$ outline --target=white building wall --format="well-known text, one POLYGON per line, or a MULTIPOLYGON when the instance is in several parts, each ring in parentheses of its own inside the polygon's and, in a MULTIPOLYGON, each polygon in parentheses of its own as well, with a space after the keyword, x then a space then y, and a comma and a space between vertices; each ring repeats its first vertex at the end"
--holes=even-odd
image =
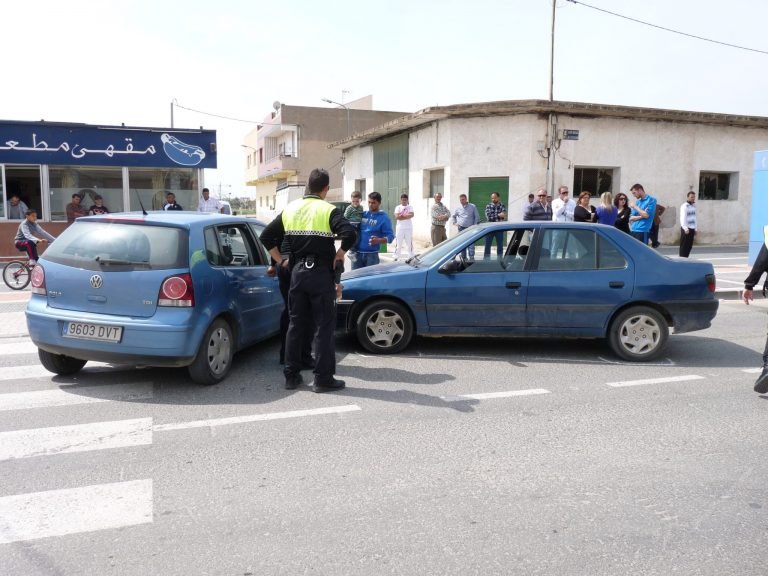
MULTIPOLYGON (((344 152, 344 161, 342 178, 343 184, 343 200, 349 201, 350 195, 356 189, 355 180, 366 180, 366 193, 373 192, 373 146, 363 146, 349 149, 344 152)), ((362 200, 363 207, 367 207, 365 196, 362 200)))
MULTIPOLYGON (((469 178, 486 177, 509 177, 509 198, 507 208, 512 221, 521 220, 524 205, 527 201, 528 194, 545 185, 546 173, 546 159, 537 154, 537 142, 545 139, 546 121, 534 115, 458 119, 450 120, 453 132, 453 148, 451 152, 452 181, 449 206, 458 206, 459 194, 467 194, 469 190, 469 178)), ((484 206, 478 206, 479 211, 484 210, 484 206)), ((454 226, 449 233, 457 231, 454 226)))
MULTIPOLYGON (((450 160, 452 124, 445 122, 436 122, 410 134, 409 139, 409 201, 414 209, 414 217, 412 221, 414 226, 413 239, 414 243, 420 245, 426 245, 430 243, 431 217, 430 217, 433 200, 429 198, 430 190, 430 171, 443 169, 444 173, 444 196, 443 203, 450 207, 450 195, 452 176, 452 169, 450 160)), ((456 201, 458 205, 458 196, 456 201)))
POLYGON ((579 129, 579 141, 562 141, 555 167, 555 181, 573 186, 574 166, 614 167, 619 169, 615 174, 613 192, 621 191, 628 193, 631 186, 638 182, 667 209, 662 222, 661 243, 677 243, 679 239, 679 207, 685 200, 687 192, 692 189, 698 194, 700 172, 705 171, 738 173, 738 179, 728 200, 697 200, 698 229, 697 241, 711 244, 746 243, 748 239, 749 215, 751 205, 752 163, 753 151, 768 147, 768 132, 758 129, 606 118, 592 119, 560 117, 560 128, 579 129))
MULTIPOLYGON (((748 237, 754 151, 768 149, 768 130, 621 118, 582 118, 559 115, 558 133, 565 129, 579 129, 579 141, 562 141, 553 156, 554 187, 564 184, 574 189, 574 167, 602 167, 614 169, 613 193, 620 191, 629 193, 629 187, 638 182, 667 209, 662 224, 661 243, 671 244, 679 241, 679 208, 692 186, 698 197, 700 171, 738 173, 729 200, 697 200, 698 222, 697 241, 706 244, 747 243, 748 237)), ((415 211, 414 240, 422 245, 428 244, 430 235, 429 170, 444 169, 445 203, 451 209, 459 205, 458 196, 468 192, 470 177, 509 177, 508 211, 512 220, 520 220, 529 193, 546 184, 547 162, 537 151, 546 137, 547 116, 528 115, 456 118, 432 122, 409 133, 409 196, 415 211)), ((353 191, 356 179, 366 178, 368 192, 373 189, 373 146, 366 145, 345 151, 344 197, 353 191)), ((456 227, 448 224, 448 236, 456 234, 456 227)))

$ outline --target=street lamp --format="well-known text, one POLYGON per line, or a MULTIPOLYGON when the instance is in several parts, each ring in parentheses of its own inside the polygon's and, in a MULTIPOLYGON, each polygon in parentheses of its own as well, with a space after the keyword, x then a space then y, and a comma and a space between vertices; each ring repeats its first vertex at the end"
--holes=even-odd
POLYGON ((345 105, 327 98, 321 98, 322 101, 342 107, 347 111, 347 138, 351 137, 350 136, 350 112, 349 108, 345 105))

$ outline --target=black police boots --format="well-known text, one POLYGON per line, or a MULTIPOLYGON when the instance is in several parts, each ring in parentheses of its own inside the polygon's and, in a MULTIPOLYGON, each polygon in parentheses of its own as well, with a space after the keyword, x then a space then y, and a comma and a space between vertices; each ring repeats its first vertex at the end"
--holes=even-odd
POLYGON ((318 393, 330 392, 340 390, 345 387, 345 381, 333 378, 331 380, 320 383, 315 380, 313 387, 313 392, 318 393))
POLYGON ((293 375, 286 376, 285 383, 285 390, 292 390, 297 388, 303 383, 303 379, 301 373, 293 375))
POLYGON ((765 363, 762 372, 758 378, 754 386, 754 391, 763 394, 768 392, 768 363, 765 363))

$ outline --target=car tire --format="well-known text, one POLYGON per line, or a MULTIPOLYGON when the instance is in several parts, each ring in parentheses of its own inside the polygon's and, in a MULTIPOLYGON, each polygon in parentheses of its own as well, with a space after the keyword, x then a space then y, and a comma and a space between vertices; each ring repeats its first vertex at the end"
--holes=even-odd
POLYGON ((356 325, 356 332, 358 340, 365 349, 375 354, 395 354, 406 348, 413 338, 414 332, 413 323, 409 311, 401 304, 391 301, 379 301, 370 304, 364 308, 357 318, 356 325))
POLYGON ((635 362, 649 361, 658 357, 662 352, 669 335, 669 329, 666 321, 660 313, 652 308, 644 306, 636 306, 620 312, 611 323, 609 334, 609 344, 614 353, 623 359, 635 362))
POLYGON ((87 361, 71 357, 64 355, 51 353, 42 349, 38 349, 39 360, 45 369, 57 375, 66 376, 79 372, 83 368, 87 361))
POLYGON ((202 385, 213 385, 223 380, 230 370, 233 357, 233 335, 230 325, 223 319, 217 318, 209 327, 201 343, 196 356, 192 364, 188 366, 188 371, 193 381, 202 385))

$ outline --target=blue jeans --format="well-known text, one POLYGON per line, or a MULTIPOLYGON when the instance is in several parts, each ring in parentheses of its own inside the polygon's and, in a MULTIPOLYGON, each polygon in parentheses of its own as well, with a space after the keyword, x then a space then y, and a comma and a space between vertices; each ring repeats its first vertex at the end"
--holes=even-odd
POLYGON ((496 240, 497 248, 497 254, 500 259, 503 255, 504 245, 504 231, 498 231, 490 233, 485 236, 484 257, 489 259, 491 252, 491 250, 494 239, 496 240))
POLYGON ((349 253, 349 254, 353 270, 375 265, 380 264, 379 253, 377 252, 355 252, 354 260, 351 256, 352 252, 349 253))
POLYGON ((644 244, 648 245, 649 239, 649 232, 636 232, 632 231, 631 230, 630 235, 644 244))
MULTIPOLYGON (((474 243, 467 247, 467 249, 462 251, 462 254, 466 257, 468 253, 468 259, 470 260, 474 260, 475 254, 475 248, 474 243)), ((468 227, 458 226, 458 230, 461 231, 465 230, 468 227)))

